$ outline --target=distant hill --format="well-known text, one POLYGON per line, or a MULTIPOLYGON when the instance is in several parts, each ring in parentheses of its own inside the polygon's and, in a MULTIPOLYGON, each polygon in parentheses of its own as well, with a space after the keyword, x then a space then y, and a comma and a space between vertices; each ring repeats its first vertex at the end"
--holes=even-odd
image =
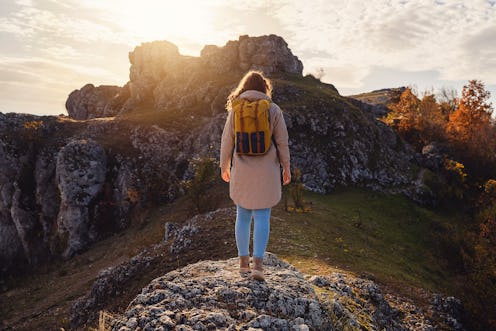
POLYGON ((406 87, 400 87, 398 88, 386 88, 364 93, 353 95, 347 96, 352 98, 357 99, 363 102, 374 105, 379 105, 388 106, 393 103, 397 103, 399 101, 401 94, 405 91, 406 87))
POLYGON ((383 117, 387 115, 390 111, 389 107, 390 105, 398 102, 402 93, 405 91, 406 87, 401 87, 397 88, 386 88, 369 92, 353 95, 347 97, 358 100, 363 104, 357 104, 361 109, 367 112, 371 113, 377 117, 383 117))

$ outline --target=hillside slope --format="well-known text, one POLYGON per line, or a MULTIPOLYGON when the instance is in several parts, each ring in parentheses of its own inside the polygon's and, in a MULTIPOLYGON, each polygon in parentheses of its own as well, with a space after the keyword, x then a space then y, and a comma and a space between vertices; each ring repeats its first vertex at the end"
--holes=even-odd
POLYGON ((418 201, 429 201, 429 191, 416 179, 420 169, 412 162, 416 157, 411 150, 391 129, 357 107, 356 102, 341 96, 332 85, 324 84, 310 76, 301 77, 302 65, 281 37, 272 35, 259 37, 244 36, 221 47, 206 46, 200 57, 182 56, 175 45, 164 41, 143 44, 130 53, 130 81, 122 87, 96 87, 89 85, 71 93, 67 101, 68 112, 73 118, 14 114, 0 114, 0 253, 0 278, 10 273, 21 273, 59 258, 69 258, 83 251, 92 244, 129 226, 130 220, 146 206, 172 201, 182 194, 181 181, 192 176, 191 160, 206 155, 218 157, 220 138, 226 115, 224 108, 226 97, 246 70, 255 68, 266 71, 274 82, 275 88, 273 99, 283 108, 289 131, 293 167, 301 169, 303 182, 310 191, 327 193, 340 186, 356 185, 386 192, 401 192, 418 201))
MULTIPOLYGON (((446 321, 446 313, 439 305, 445 301, 438 293, 459 296, 455 284, 456 276, 446 260, 440 238, 451 224, 464 224, 457 212, 437 211, 425 209, 400 196, 391 196, 366 190, 347 189, 328 195, 306 193, 305 198, 312 211, 307 213, 287 213, 282 203, 274 208, 268 249, 306 274, 323 276, 333 284, 344 284, 358 291, 364 290, 367 284, 374 284, 392 309, 401 310, 397 317, 412 316, 413 320, 436 326, 441 330, 453 330, 446 321)), ((149 209, 127 229, 117 235, 104 239, 73 259, 52 265, 44 272, 25 276, 10 284, 9 289, 0 295, 0 315, 5 327, 20 329, 56 329, 60 327, 86 330, 88 326, 95 326, 99 310, 105 310, 116 316, 122 315, 128 305, 150 281, 178 268, 203 260, 226 260, 236 255, 234 236, 235 211, 228 197, 227 186, 223 184, 212 189, 219 197, 219 210, 191 218, 191 204, 183 198, 156 209, 149 209)), ((351 299, 341 292, 344 310, 356 314, 357 302, 361 302, 365 315, 356 316, 363 324, 373 318, 378 305, 361 295, 351 299)), ((449 308, 459 312, 451 315, 459 321, 460 308, 456 300, 449 301, 449 308)))

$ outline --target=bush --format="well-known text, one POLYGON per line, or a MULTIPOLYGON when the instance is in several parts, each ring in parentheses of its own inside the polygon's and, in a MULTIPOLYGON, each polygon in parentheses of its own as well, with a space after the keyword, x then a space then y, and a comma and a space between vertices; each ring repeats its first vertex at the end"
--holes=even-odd
POLYGON ((293 210, 299 212, 306 212, 310 210, 306 204, 303 196, 305 191, 304 186, 301 180, 302 173, 298 168, 294 168, 292 176, 292 181, 285 193, 285 207, 287 212, 293 210), (293 206, 288 206, 287 201, 287 196, 288 192, 293 202, 293 206))
POLYGON ((219 169, 217 160, 210 157, 203 156, 203 157, 193 159, 191 162, 194 174, 192 179, 184 181, 182 185, 186 192, 186 194, 196 209, 199 214, 207 211, 214 210, 216 206, 216 202, 211 194, 208 194, 208 190, 213 186, 218 179, 219 175, 219 169))
POLYGON ((464 166, 462 163, 449 159, 444 159, 443 167, 439 172, 435 173, 427 170, 424 176, 424 183, 433 191, 440 201, 445 202, 454 201, 459 201, 463 199, 467 188, 466 179, 467 175, 464 171, 464 166))

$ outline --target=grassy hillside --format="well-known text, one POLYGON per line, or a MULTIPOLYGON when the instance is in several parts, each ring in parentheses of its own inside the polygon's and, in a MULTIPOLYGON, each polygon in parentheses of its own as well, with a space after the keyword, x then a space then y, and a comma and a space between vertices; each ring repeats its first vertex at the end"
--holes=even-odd
POLYGON ((370 277, 381 283, 391 285, 401 290, 405 285, 433 290, 449 290, 449 279, 452 275, 443 256, 443 251, 439 244, 439 238, 453 225, 463 223, 463 217, 453 211, 430 210, 414 204, 403 196, 389 195, 358 189, 343 189, 329 195, 305 194, 312 209, 310 213, 287 213, 280 207, 275 209, 272 225, 272 237, 268 248, 307 272, 312 273, 334 267, 343 269, 370 277))
MULTIPOLYGON (((421 302, 422 296, 417 288, 453 293, 450 284, 454 277, 446 267, 447 263, 440 252, 438 237, 446 226, 463 222, 454 212, 428 210, 417 206, 402 196, 390 196, 364 190, 352 189, 343 189, 328 195, 304 194, 311 211, 306 213, 289 213, 285 211, 282 203, 274 208, 268 250, 287 260, 305 273, 314 274, 324 274, 337 269, 370 278, 394 291, 421 302)), ((123 232, 103 240, 72 260, 55 264, 40 274, 13 280, 10 285, 17 287, 0 294, 0 319, 5 324, 0 326, 30 329, 52 329, 68 326, 68 315, 71 301, 86 293, 100 270, 115 265, 139 252, 143 248, 160 241, 163 236, 165 222, 182 223, 192 216, 189 202, 183 198, 169 205, 149 209, 136 215, 133 226, 123 232)), ((212 230, 202 236, 201 250, 190 250, 172 262, 166 256, 144 274, 130 282, 125 291, 110 300, 107 309, 111 311, 122 311, 134 296, 152 279, 176 268, 201 259, 222 259, 235 256, 234 219, 212 222, 212 230)), ((232 205, 227 196, 227 185, 221 184, 214 190, 222 195, 219 207, 232 205)))

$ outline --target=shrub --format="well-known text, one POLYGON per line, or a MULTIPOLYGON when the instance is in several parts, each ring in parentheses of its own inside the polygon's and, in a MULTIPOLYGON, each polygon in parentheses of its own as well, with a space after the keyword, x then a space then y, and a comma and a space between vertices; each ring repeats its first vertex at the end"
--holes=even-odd
POLYGON ((214 185, 219 176, 219 169, 217 160, 210 157, 203 156, 198 158, 193 159, 191 163, 193 170, 193 178, 183 182, 183 187, 185 190, 187 195, 199 214, 216 208, 216 201, 214 201, 213 195, 208 194, 208 190, 214 185))
POLYGON ((439 172, 435 173, 426 170, 424 177, 424 182, 436 195, 440 201, 447 202, 453 200, 461 200, 465 197, 466 187, 466 181, 467 175, 464 171, 464 166, 462 163, 449 159, 444 159, 443 167, 439 172))
POLYGON ((293 202, 293 207, 287 206, 287 197, 285 201, 287 211, 294 210, 298 212, 304 212, 309 211, 309 209, 305 202, 303 195, 304 195, 304 186, 301 180, 302 173, 300 169, 294 168, 292 176, 292 181, 288 189, 290 195, 293 202))

